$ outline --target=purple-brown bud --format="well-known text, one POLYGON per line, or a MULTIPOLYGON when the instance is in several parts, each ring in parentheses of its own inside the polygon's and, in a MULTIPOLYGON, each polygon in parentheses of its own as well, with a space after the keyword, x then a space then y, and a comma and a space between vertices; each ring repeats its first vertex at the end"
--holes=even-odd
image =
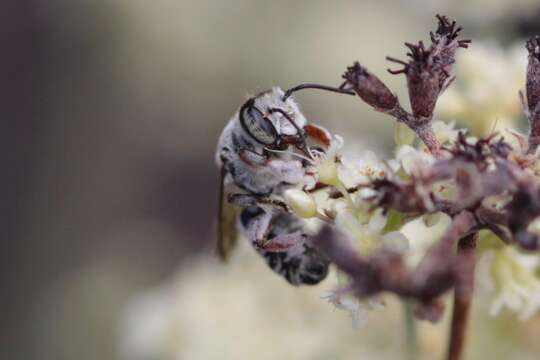
POLYGON ((437 57, 440 65, 444 71, 448 74, 451 72, 451 68, 454 62, 455 53, 458 48, 467 48, 471 40, 467 39, 461 40, 458 39, 460 33, 462 29, 461 27, 456 27, 456 21, 451 21, 445 16, 437 15, 438 22, 438 26, 435 33, 431 32, 430 33, 432 44, 432 48, 431 50, 432 56, 437 57))
POLYGON ((409 64, 404 62, 387 56, 388 60, 404 65, 404 68, 396 71, 388 70, 393 74, 405 73, 406 74, 409 96, 412 112, 415 118, 431 118, 443 83, 446 78, 438 64, 438 59, 431 56, 431 49, 425 49, 424 44, 420 41, 418 45, 409 44, 409 43, 404 44, 411 50, 407 54, 410 58, 409 64))
POLYGON ((425 48, 422 40, 416 45, 408 43, 404 44, 411 50, 406 54, 410 58, 408 63, 388 56, 388 60, 404 66, 401 70, 389 70, 390 73, 395 74, 405 73, 407 81, 411 106, 414 117, 426 119, 431 119, 437 100, 443 90, 450 84, 453 79, 451 75, 452 66, 456 60, 454 58, 456 50, 460 47, 467 48, 471 40, 457 40, 462 27, 456 27, 455 21, 450 22, 448 18, 444 16, 437 15, 438 22, 438 27, 435 33, 430 32, 432 43, 429 48, 425 48))
POLYGON ((540 99, 540 36, 537 35, 527 41, 526 46, 529 53, 526 80, 526 91, 528 107, 530 114, 533 115, 540 99))
POLYGON ((410 58, 408 62, 389 57, 387 59, 404 66, 398 70, 387 70, 392 74, 404 74, 407 78, 407 85, 409 89, 409 97, 413 114, 415 118, 431 119, 438 98, 442 91, 449 85, 453 78, 451 76, 452 66, 455 61, 454 57, 458 48, 467 48, 471 40, 457 40, 462 27, 456 27, 456 21, 450 22, 446 16, 436 15, 439 21, 436 33, 430 32, 432 44, 427 49, 421 41, 417 45, 406 43, 404 44, 411 50, 406 54, 410 58))
POLYGON ((346 80, 344 86, 349 87, 356 92, 363 101, 375 108, 379 110, 391 110, 395 108, 397 104, 397 98, 383 82, 377 77, 371 73, 357 62, 355 62, 352 66, 348 67, 342 78, 346 80))

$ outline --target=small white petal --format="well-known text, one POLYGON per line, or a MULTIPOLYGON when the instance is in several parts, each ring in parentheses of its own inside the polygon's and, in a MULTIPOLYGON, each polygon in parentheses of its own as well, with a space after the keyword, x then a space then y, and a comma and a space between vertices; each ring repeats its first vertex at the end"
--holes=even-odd
POLYGON ((412 147, 408 145, 404 145, 406 146, 401 146, 398 150, 397 158, 400 161, 404 171, 408 174, 413 173, 418 164, 418 159, 417 150, 412 147))
POLYGON ((328 159, 324 159, 317 169, 319 177, 319 182, 330 185, 337 185, 339 182, 338 171, 337 166, 333 157, 328 159))
POLYGON ((500 312, 503 306, 502 298, 501 297, 497 297, 492 303, 490 307, 489 314, 489 315, 493 317, 498 315, 500 312))
POLYGON ((525 305, 525 306, 519 316, 520 320, 524 321, 527 320, 540 310, 540 285, 536 290, 534 294, 530 296, 525 305))
POLYGON ((426 226, 427 227, 431 227, 437 224, 442 217, 440 212, 436 212, 438 213, 432 213, 424 215, 422 218, 423 221, 426 226))
POLYGON ((406 236, 402 232, 396 231, 387 233, 383 237, 383 244, 392 250, 399 252, 404 252, 409 250, 409 242, 406 236))
POLYGON ((287 204, 291 207, 294 213, 303 218, 309 218, 317 216, 317 205, 313 197, 303 191, 296 189, 287 189, 283 195, 287 204))

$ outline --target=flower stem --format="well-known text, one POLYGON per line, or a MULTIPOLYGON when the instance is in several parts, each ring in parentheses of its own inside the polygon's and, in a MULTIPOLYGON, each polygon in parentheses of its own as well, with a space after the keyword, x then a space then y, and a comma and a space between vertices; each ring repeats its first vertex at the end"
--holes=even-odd
POLYGON ((478 233, 473 233, 462 238, 458 243, 458 255, 460 255, 460 278, 455 287, 452 319, 450 333, 450 337, 447 358, 449 360, 462 360, 465 344, 467 327, 472 296, 474 289, 475 251, 477 237, 478 233))
POLYGON ((340 181, 339 182, 339 183, 335 185, 335 187, 343 196, 346 200, 350 208, 353 209, 355 208, 354 202, 352 198, 345 185, 340 181))
POLYGON ((422 125, 415 128, 414 130, 418 136, 427 147, 432 154, 436 157, 440 157, 441 145, 435 134, 430 122, 422 125))
POLYGON ((403 314, 405 334, 405 338, 406 360, 414 360, 418 358, 418 340, 416 323, 414 315, 414 311, 411 303, 403 300, 403 314))

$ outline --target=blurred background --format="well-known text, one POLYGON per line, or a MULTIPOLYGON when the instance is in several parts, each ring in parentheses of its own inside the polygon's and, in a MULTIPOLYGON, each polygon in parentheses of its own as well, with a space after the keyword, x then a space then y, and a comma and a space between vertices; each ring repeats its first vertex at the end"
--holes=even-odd
MULTIPOLYGON (((249 94, 277 85, 287 88, 303 82, 338 84, 345 67, 358 59, 390 85, 406 103, 405 79, 387 74, 385 56, 404 57, 403 42, 424 39, 435 26, 434 15, 441 12, 458 19, 483 58, 463 69, 468 74, 441 106, 440 119, 476 118, 480 132, 491 127, 495 118, 522 122, 515 92, 524 82, 523 38, 540 32, 540 4, 534 0, 473 0, 319 1, 97 0, 3 0, 0 25, 4 53, 0 58, 2 102, 1 160, 5 163, 0 180, 2 220, 1 276, 5 287, 0 297, 0 359, 271 359, 280 358, 302 359, 397 358, 402 351, 399 305, 390 303, 386 312, 370 319, 371 330, 352 330, 348 319, 318 298, 333 282, 315 289, 292 289, 266 269, 247 249, 226 269, 212 259, 218 180, 213 154, 220 131, 249 94), (478 74, 486 87, 471 86, 478 74), (497 68, 482 67, 483 62, 497 61, 497 68), (469 91, 473 101, 459 97, 469 91)), ((390 156, 393 122, 353 98, 307 91, 296 96, 307 118, 345 136, 349 144, 376 149, 390 156)), ((509 314, 491 320, 479 301, 471 331, 469 358, 505 358, 536 359, 539 353, 540 319, 522 323, 509 314)), ((422 324, 421 343, 429 359, 443 354, 445 325, 422 324)))

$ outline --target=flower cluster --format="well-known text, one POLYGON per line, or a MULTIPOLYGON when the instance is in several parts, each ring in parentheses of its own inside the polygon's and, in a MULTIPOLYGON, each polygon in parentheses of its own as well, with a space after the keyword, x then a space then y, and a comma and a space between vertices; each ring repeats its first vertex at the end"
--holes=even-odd
POLYGON ((402 65, 402 69, 389 71, 394 74, 405 74, 412 113, 406 111, 392 91, 377 77, 358 62, 347 68, 341 88, 354 91, 363 102, 397 120, 395 159, 383 160, 368 152, 357 159, 348 159, 340 153, 344 140, 336 135, 330 145, 316 160, 310 173, 315 178, 301 188, 286 191, 285 200, 299 217, 317 218, 326 223, 312 240, 340 269, 339 289, 323 296, 338 308, 348 310, 357 325, 366 321, 360 316, 383 302, 381 294, 386 291, 417 302, 417 317, 437 321, 443 312, 441 296, 453 288, 455 295, 454 317, 466 315, 473 288, 476 254, 480 255, 487 281, 496 293, 491 312, 495 314, 505 307, 518 312, 523 319, 540 309, 540 281, 535 273, 538 255, 521 255, 521 251, 537 251, 540 247, 540 238, 533 225, 540 214, 540 180, 538 176, 538 158, 534 153, 540 141, 540 39, 536 37, 527 42, 529 60, 523 105, 530 124, 530 132, 528 138, 515 130, 507 134, 508 140, 495 132, 485 138, 472 137, 466 130, 454 130, 454 125, 432 120, 437 100, 453 81, 452 68, 458 48, 468 48, 470 41, 458 38, 461 28, 444 16, 438 16, 438 28, 431 34, 431 45, 407 43, 409 62, 388 58, 402 65), (449 224, 443 235, 427 246, 415 247, 415 241, 403 229, 412 222, 421 221, 426 229, 438 223, 441 218, 447 218, 449 224), (478 237, 479 231, 489 231, 497 240, 486 245, 478 237), (411 264, 410 258, 420 259, 411 264))
POLYGON ((535 255, 521 253, 510 247, 497 247, 499 248, 489 249, 485 251, 479 261, 479 273, 482 283, 488 291, 494 294, 494 298, 490 308, 490 314, 497 315, 505 307, 519 314, 520 319, 525 320, 529 318, 537 312, 540 307, 540 280, 536 274, 540 264, 540 258, 535 255))

